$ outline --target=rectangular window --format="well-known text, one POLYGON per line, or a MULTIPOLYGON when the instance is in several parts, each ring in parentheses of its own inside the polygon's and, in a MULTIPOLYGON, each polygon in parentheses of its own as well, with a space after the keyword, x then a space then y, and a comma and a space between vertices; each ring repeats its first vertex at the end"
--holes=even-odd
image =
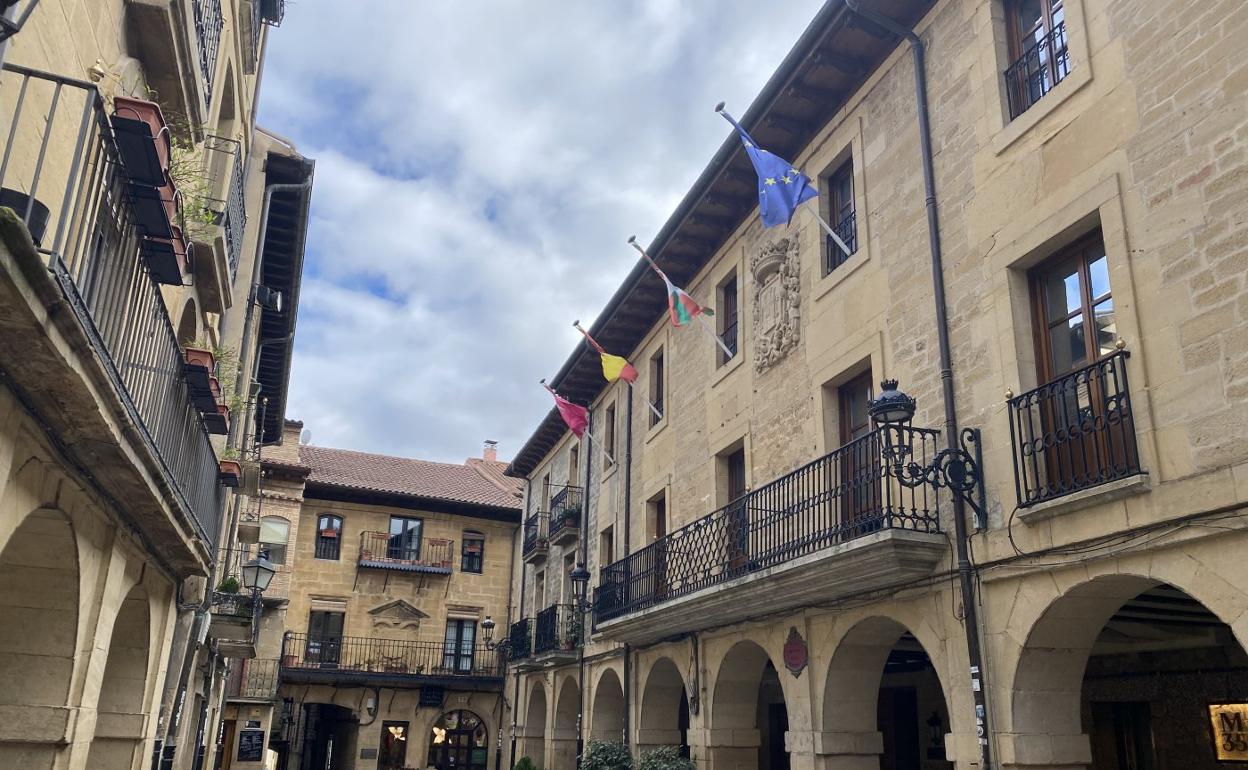
POLYGON ((881 476, 878 441, 866 438, 873 430, 867 408, 873 394, 872 373, 868 370, 837 388, 839 406, 838 421, 841 444, 844 449, 838 471, 841 475, 839 487, 843 490, 840 500, 841 512, 840 522, 848 539, 877 530, 881 524, 881 476))
POLYGON ((668 515, 665 492, 661 492, 647 501, 647 528, 654 542, 651 585, 656 601, 666 597, 668 585, 666 567, 669 543, 664 539, 668 531, 668 515))
POLYGON ((471 620, 457 619, 448 619, 444 642, 443 668, 455 672, 466 673, 473 671, 476 631, 476 622, 471 620))
POLYGON ((664 396, 665 386, 664 359, 663 350, 661 349, 651 357, 649 371, 649 386, 650 400, 653 408, 650 412, 650 426, 657 425, 665 415, 664 396))
POLYGON ((580 473, 579 468, 579 446, 572 446, 569 451, 568 480, 568 485, 573 486, 579 486, 580 473))
POLYGON ((826 177, 829 206, 829 224, 846 248, 842 248, 830 234, 825 236, 825 257, 823 274, 827 275, 844 263, 857 251, 856 222, 853 182, 853 163, 851 157, 826 177))
POLYGON ((545 572, 543 570, 535 572, 534 587, 534 607, 540 609, 545 607, 545 572))
POLYGON ((601 573, 602 569, 613 562, 615 559, 614 536, 613 527, 608 526, 601 532, 599 540, 598 560, 599 572, 601 573))
POLYGON ((323 514, 318 517, 318 526, 314 557, 318 559, 329 560, 336 560, 340 558, 342 528, 342 517, 330 514, 323 514))
POLYGON ((261 519, 258 555, 267 559, 274 564, 285 564, 289 529, 289 522, 285 519, 278 517, 265 517, 261 519))
POLYGON ((574 599, 574 589, 570 577, 575 568, 576 561, 576 557, 575 553, 570 553, 564 556, 562 575, 562 600, 564 604, 571 604, 574 599))
POLYGON ((603 441, 606 451, 603 455, 603 460, 604 468, 609 468, 612 464, 616 449, 616 409, 614 404, 610 404, 605 411, 605 425, 603 429, 603 441))
POLYGON ((390 519, 389 536, 387 548, 387 557, 392 559, 416 561, 420 558, 422 523, 420 519, 406 517, 392 516, 390 519))
POLYGON ((1038 330, 1037 358, 1039 380, 1045 384, 1114 352, 1117 336, 1113 300, 1110 287, 1108 262, 1102 240, 1099 233, 1074 245, 1032 271, 1033 312, 1038 330))
POLYGON ((716 351, 720 367, 737 356, 738 348, 738 288, 736 271, 734 270, 720 283, 717 300, 719 307, 718 319, 720 339, 731 355, 725 353, 723 349, 716 351))
POLYGON ((406 750, 409 726, 409 722, 387 721, 382 724, 380 747, 378 753, 378 770, 401 770, 407 766, 406 759, 406 750))
POLYGON ((483 571, 483 559, 485 543, 484 535, 473 532, 464 532, 463 537, 461 555, 461 572, 481 574, 483 571))
POLYGON ((661 492, 648 502, 647 506, 649 534, 653 540, 662 539, 667 533, 667 512, 665 492, 661 492))
POLYGON ((726 455, 722 459, 725 468, 727 485, 726 490, 727 501, 737 500, 747 492, 746 473, 746 464, 745 451, 742 447, 726 455))
POLYGON ((307 662, 318 663, 324 666, 338 664, 340 657, 345 615, 341 612, 310 611, 305 656, 307 662))
POLYGON ((1062 81, 1070 71, 1070 62, 1064 18, 1063 0, 1006 0, 1006 25, 1011 64, 1004 73, 1008 104, 1011 120, 1019 116, 1062 81))

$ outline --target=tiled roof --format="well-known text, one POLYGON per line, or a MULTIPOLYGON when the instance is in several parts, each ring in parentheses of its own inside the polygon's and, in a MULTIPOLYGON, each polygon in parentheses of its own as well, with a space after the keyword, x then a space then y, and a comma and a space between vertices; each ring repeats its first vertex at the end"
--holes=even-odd
POLYGON ((520 486, 518 481, 502 475, 507 463, 472 460, 463 465, 435 462, 308 445, 299 447, 300 462, 312 469, 307 483, 454 502, 515 509, 520 510, 520 486))

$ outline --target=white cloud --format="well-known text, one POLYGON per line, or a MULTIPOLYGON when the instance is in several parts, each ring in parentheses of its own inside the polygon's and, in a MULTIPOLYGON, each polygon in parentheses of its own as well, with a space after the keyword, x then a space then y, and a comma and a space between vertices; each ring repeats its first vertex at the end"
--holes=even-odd
POLYGON ((261 101, 261 123, 287 136, 318 161, 289 413, 305 421, 319 444, 453 461, 478 453, 482 439, 499 439, 504 457, 515 453, 551 404, 536 382, 555 373, 579 339, 569 322, 591 320, 635 261, 626 236, 650 240, 729 131, 710 109, 722 98, 741 113, 819 9, 818 0, 760 5, 739 0, 651 0, 623 3, 365 1, 346 6, 324 0, 290 3, 282 27, 272 31, 261 101))

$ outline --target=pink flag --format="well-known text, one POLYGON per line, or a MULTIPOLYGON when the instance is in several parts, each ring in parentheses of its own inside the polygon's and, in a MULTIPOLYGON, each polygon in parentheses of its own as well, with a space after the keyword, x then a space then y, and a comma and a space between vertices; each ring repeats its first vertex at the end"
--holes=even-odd
POLYGON ((573 403, 559 396, 550 386, 543 382, 543 386, 551 393, 555 400, 558 411, 568 427, 578 438, 582 438, 588 423, 588 412, 587 408, 573 403))

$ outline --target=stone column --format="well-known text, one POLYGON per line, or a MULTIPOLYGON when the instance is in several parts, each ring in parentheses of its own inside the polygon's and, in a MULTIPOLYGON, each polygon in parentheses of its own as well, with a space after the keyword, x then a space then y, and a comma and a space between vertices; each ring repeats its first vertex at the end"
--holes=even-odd
MULTIPOLYGON (((1065 735, 1061 734, 1038 734, 1004 733, 998 735, 997 745, 1002 770, 1029 770, 1042 768, 1046 770, 1087 770, 1091 765, 1090 737, 1086 734, 1065 735)), ((959 768, 970 764, 959 761, 959 768)))
POLYGON ((542 770, 575 770, 577 763, 577 737, 575 728, 557 728, 553 730, 551 739, 548 743, 548 759, 542 770))
POLYGON ((879 731, 847 732, 816 731, 810 734, 813 759, 812 763, 815 770, 878 770, 883 749, 883 737, 879 731))
POLYGON ((691 747, 697 747, 694 751, 700 768, 707 770, 757 770, 758 762, 758 752, 761 742, 759 730, 754 728, 721 728, 717 729, 689 730, 689 740, 691 747))

